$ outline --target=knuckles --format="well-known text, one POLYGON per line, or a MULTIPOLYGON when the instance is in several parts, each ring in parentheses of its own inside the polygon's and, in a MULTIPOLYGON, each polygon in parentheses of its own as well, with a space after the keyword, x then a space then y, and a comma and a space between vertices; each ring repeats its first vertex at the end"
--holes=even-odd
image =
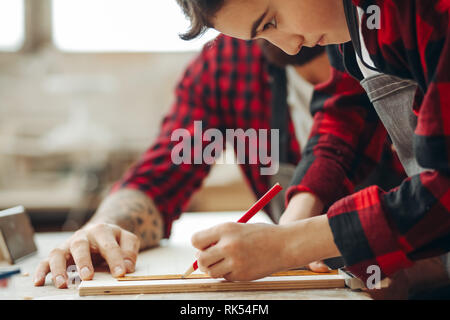
POLYGON ((50 251, 49 256, 52 257, 61 255, 65 256, 66 254, 66 250, 59 248, 55 248, 50 251))
POLYGON ((138 250, 139 248, 140 241, 138 237, 133 233, 126 231, 122 231, 127 233, 134 244, 135 245, 135 249, 138 250))
POLYGON ((47 261, 51 262, 52 261, 57 261, 62 257, 64 258, 62 259, 68 260, 70 257, 70 253, 68 249, 65 249, 59 247, 52 249, 49 254, 47 261))
POLYGON ((119 245, 115 242, 108 242, 104 243, 101 247, 102 250, 107 251, 120 249, 119 245))
POLYGON ((236 232, 239 227, 237 223, 229 222, 225 223, 224 223, 218 226, 217 227, 218 232, 222 233, 223 234, 227 234, 236 232))
POLYGON ((87 230, 88 233, 98 234, 99 233, 111 232, 112 230, 110 225, 106 223, 97 223, 97 224, 90 226, 87 230))
POLYGON ((203 231, 198 232, 194 234, 191 238, 191 242, 193 246, 199 249, 205 249, 202 247, 206 244, 204 242, 205 233, 211 234, 217 234, 222 238, 231 236, 235 233, 240 229, 240 227, 238 223, 228 222, 213 227, 210 229, 203 231))
POLYGON ((70 248, 78 248, 82 246, 84 246, 89 243, 88 242, 84 237, 80 237, 76 236, 75 237, 71 239, 70 244, 70 248))

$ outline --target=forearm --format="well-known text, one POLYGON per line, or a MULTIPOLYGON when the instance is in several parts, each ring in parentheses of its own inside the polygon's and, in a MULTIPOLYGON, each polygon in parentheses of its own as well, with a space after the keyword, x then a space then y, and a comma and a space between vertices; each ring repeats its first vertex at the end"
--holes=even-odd
POLYGON ((283 226, 284 230, 284 248, 283 253, 284 259, 287 264, 286 268, 295 268, 304 266, 312 262, 334 257, 340 256, 341 254, 335 244, 332 232, 326 214, 290 223, 283 226))
POLYGON ((305 192, 300 193, 292 197, 285 211, 280 219, 279 224, 282 225, 299 220, 305 219, 322 214, 324 209, 324 206, 322 202, 318 197, 311 193, 305 192))
POLYGON ((158 245, 163 236, 164 224, 163 219, 161 214, 151 199, 147 195, 140 191, 132 189, 121 189, 105 198, 94 215, 87 224, 100 223, 108 223, 117 225, 124 229, 133 233, 139 238, 141 250, 158 245))

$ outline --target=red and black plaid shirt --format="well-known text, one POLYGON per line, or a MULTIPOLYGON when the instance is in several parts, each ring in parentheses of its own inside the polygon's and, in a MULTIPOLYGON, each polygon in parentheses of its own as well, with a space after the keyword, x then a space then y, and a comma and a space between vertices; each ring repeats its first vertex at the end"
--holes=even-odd
MULTIPOLYGON (((170 141, 173 131, 180 128, 187 129, 194 137, 194 121, 202 121, 203 132, 210 128, 219 129, 225 138, 225 129, 266 129, 271 130, 271 103, 272 95, 267 61, 256 43, 243 41, 221 35, 209 45, 206 45, 200 54, 190 63, 176 87, 176 100, 168 114, 163 120, 160 132, 154 143, 141 158, 114 187, 113 191, 123 187, 139 189, 147 194, 155 203, 164 217, 166 238, 170 235, 172 223, 185 210, 192 195, 201 185, 204 179, 208 174, 211 166, 207 164, 188 164, 174 165, 170 154, 179 141, 170 141)), ((257 199, 270 189, 268 176, 260 175, 261 164, 259 160, 257 164, 246 164, 240 165, 257 199)), ((287 162, 296 165, 300 159, 300 147, 296 138, 293 123, 289 117, 288 128, 289 136, 287 162)), ((204 151, 191 148, 192 159, 199 152, 204 151)), ((250 153, 246 148, 246 160, 250 153)), ((210 143, 204 140, 204 145, 210 143)))
POLYGON ((366 156, 378 156, 381 152, 383 137, 387 133, 376 116, 359 81, 351 76, 344 67, 340 47, 330 46, 329 51, 333 66, 333 77, 329 82, 318 87, 313 101, 314 127, 293 186, 287 192, 288 199, 300 191, 309 191, 317 195, 327 205, 332 205, 327 212, 336 243, 350 271, 364 279, 370 276, 366 268, 371 265, 379 265, 383 276, 388 276, 422 258, 438 255, 450 251, 450 47, 449 22, 450 0, 353 0, 354 5, 359 6, 366 12, 369 6, 376 5, 381 9, 381 30, 363 28, 363 38, 375 66, 384 73, 414 80, 418 83, 422 93, 417 95, 414 111, 418 119, 414 137, 414 150, 418 163, 429 171, 406 179, 399 187, 387 192, 374 186, 352 194, 354 182, 353 164, 366 156), (350 195, 336 202, 346 194, 350 195))

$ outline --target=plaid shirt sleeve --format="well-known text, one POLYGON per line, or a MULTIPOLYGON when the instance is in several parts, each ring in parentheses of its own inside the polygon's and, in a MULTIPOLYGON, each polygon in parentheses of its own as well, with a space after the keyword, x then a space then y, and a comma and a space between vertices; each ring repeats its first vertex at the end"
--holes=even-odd
MULTIPOLYGON (((380 267, 382 277, 391 276, 400 269, 411 266, 415 260, 438 255, 450 251, 450 142, 450 76, 449 1, 382 1, 353 1, 357 6, 360 2, 363 9, 375 3, 382 9, 382 26, 380 30, 363 32, 365 41, 372 58, 381 71, 416 80, 424 93, 423 99, 414 111, 419 118, 414 137, 414 150, 419 164, 428 170, 421 174, 407 178, 400 186, 387 192, 375 186, 370 187, 340 200, 331 206, 327 213, 335 241, 350 271, 366 281, 369 276, 368 266, 375 265, 380 267)), ((319 133, 318 142, 323 136, 333 134, 335 130, 341 132, 340 141, 362 140, 358 135, 358 131, 354 130, 348 138, 344 135, 348 130, 344 125, 351 126, 350 118, 340 117, 339 103, 331 102, 347 92, 346 88, 339 87, 328 100, 331 105, 330 109, 323 108, 328 116, 328 129, 319 133)), ((312 189, 310 181, 304 178, 296 189, 312 189)), ((302 176, 305 177, 322 174, 317 170, 308 169, 302 176)), ((324 172, 329 172, 329 163, 321 161, 317 165, 324 172)), ((347 76, 335 71, 334 81, 341 81, 347 76)), ((325 120, 323 116, 316 119, 319 128, 325 120)), ((352 152, 345 156, 351 161, 352 152)), ((333 179, 340 176, 332 174, 333 179)))

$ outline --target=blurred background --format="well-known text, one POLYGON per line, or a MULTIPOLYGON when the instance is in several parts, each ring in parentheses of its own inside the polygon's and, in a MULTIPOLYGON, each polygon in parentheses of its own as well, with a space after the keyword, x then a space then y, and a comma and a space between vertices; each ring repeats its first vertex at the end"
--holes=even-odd
MULTIPOLYGON (((109 188, 122 174, 150 145, 158 132, 161 119, 174 101, 173 90, 185 67, 205 43, 218 35, 212 30, 198 40, 186 42, 179 39, 178 34, 186 29, 189 24, 174 0, 0 0, 0 209, 21 205, 25 206, 37 231, 66 230, 77 230, 92 214, 109 188)), ((245 210, 255 200, 236 165, 221 165, 214 167, 211 174, 189 204, 189 211, 210 211, 245 210)))

